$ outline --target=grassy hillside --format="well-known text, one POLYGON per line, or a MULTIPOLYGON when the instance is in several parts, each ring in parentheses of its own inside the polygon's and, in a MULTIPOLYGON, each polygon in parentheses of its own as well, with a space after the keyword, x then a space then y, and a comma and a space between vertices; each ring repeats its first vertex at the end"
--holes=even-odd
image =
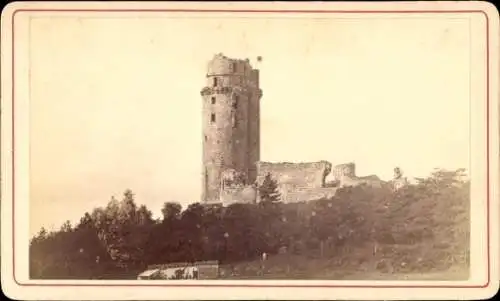
MULTIPOLYGON (((323 248, 312 248, 305 252, 290 250, 285 254, 271 255, 265 262, 257 260, 225 266, 223 272, 225 278, 251 279, 255 278, 278 279, 284 278, 307 279, 436 279, 444 280, 467 279, 469 274, 469 183, 456 181, 447 174, 436 174, 434 178, 429 179, 418 185, 405 188, 394 194, 385 188, 377 189, 366 187, 351 188, 344 191, 334 200, 322 200, 317 203, 333 201, 340 212, 350 217, 340 223, 348 226, 354 231, 347 238, 330 243, 327 238, 323 244, 323 248), (357 223, 352 219, 362 219, 357 223)), ((336 233, 340 227, 330 229, 336 233)))
POLYGON ((286 204, 273 200, 255 204, 236 204, 226 207, 210 207, 195 203, 184 210, 176 203, 166 203, 163 209, 163 219, 154 221, 146 206, 136 206, 132 191, 126 191, 121 202, 113 198, 106 206, 85 214, 75 228, 67 223, 59 231, 48 233, 44 229, 30 242, 30 272, 32 278, 55 279, 115 279, 134 278, 149 265, 173 262, 192 262, 202 260, 220 260, 223 264, 223 278, 367 279, 434 278, 446 279, 467 278, 469 266, 469 232, 470 214, 469 183, 462 180, 461 171, 437 171, 419 183, 394 192, 387 186, 376 188, 364 185, 339 189, 333 198, 286 204), (260 257, 263 252, 268 253, 268 260, 261 262, 260 257))

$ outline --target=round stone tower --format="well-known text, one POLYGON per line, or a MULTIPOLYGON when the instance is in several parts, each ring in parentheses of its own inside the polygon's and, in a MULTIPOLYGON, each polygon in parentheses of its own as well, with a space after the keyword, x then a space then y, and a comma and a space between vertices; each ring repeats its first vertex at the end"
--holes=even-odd
POLYGON ((256 175, 256 163, 260 158, 260 108, 259 104, 262 93, 259 87, 259 75, 258 70, 252 68, 248 60, 240 60, 228 58, 222 54, 216 54, 208 64, 205 87, 201 90, 203 104, 202 108, 203 142, 203 167, 202 200, 207 203, 215 203, 220 202, 220 191, 223 172, 229 168, 245 175, 245 183, 254 183, 256 175))

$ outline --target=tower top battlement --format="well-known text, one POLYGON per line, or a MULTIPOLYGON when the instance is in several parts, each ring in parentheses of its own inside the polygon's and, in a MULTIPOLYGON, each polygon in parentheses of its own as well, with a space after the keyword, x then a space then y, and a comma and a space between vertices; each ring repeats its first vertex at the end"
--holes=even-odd
POLYGON ((207 71, 207 77, 221 75, 230 75, 232 74, 237 75, 241 75, 250 76, 252 72, 258 71, 254 69, 250 63, 250 59, 238 59, 230 58, 221 53, 219 53, 214 55, 212 59, 208 62, 207 71))

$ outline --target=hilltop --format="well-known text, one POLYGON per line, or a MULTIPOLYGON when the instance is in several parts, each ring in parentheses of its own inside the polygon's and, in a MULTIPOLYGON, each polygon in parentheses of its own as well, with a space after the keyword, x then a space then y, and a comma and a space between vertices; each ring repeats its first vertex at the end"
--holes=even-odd
POLYGON ((264 262, 260 260, 236 264, 232 267, 225 267, 225 276, 231 278, 250 279, 254 278, 277 279, 283 278, 294 279, 426 279, 468 279, 469 268, 469 183, 454 180, 453 173, 441 172, 415 186, 409 186, 393 194, 384 189, 375 189, 368 187, 348 188, 335 200, 320 200, 311 205, 311 212, 325 205, 329 208, 338 208, 343 213, 343 217, 336 215, 342 220, 337 225, 337 229, 346 229, 346 236, 341 239, 324 236, 324 244, 320 243, 304 252, 291 252, 271 256, 264 262), (328 207, 334 201, 335 205, 328 207))
POLYGON ((194 204, 183 210, 177 203, 165 203, 162 220, 152 220, 150 211, 144 206, 136 206, 132 191, 127 191, 120 202, 113 198, 106 206, 85 214, 75 229, 66 223, 58 232, 48 233, 43 229, 30 243, 30 277, 47 279, 88 278, 120 279, 124 277, 133 278, 149 264, 220 259, 223 265, 224 277, 238 278, 367 279, 392 279, 399 277, 467 277, 469 266, 469 182, 461 178, 461 171, 438 170, 426 178, 420 180, 418 184, 406 186, 395 192, 388 186, 375 187, 364 185, 340 188, 334 197, 307 202, 284 204, 277 199, 264 201, 258 204, 234 204, 227 207, 194 204), (264 251, 269 255, 263 267, 260 257, 264 251))

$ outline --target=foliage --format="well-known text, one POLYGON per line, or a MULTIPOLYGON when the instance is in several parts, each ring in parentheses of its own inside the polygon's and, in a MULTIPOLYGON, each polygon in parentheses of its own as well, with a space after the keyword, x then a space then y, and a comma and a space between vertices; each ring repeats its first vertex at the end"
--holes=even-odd
POLYGON ((280 199, 280 195, 278 191, 278 187, 277 183, 272 177, 270 173, 267 173, 262 184, 259 187, 259 191, 260 201, 264 203, 274 203, 279 201, 280 199))
MULTIPOLYGON (((168 202, 162 206, 162 219, 155 221, 147 206, 137 206, 132 191, 126 190, 121 201, 111 198, 107 205, 84 214, 79 223, 73 227, 66 221, 58 232, 49 232, 44 228, 30 241, 30 272, 32 278, 111 278, 118 279, 128 275, 133 278, 148 265, 203 260, 219 260, 226 264, 259 259, 262 253, 276 254, 285 247, 290 256, 305 256, 313 260, 324 257, 333 267, 347 269, 384 269, 385 258, 391 258, 390 269, 405 271, 443 270, 456 265, 469 266, 469 182, 463 178, 463 170, 452 171, 436 170, 430 177, 423 179, 416 185, 411 185, 394 192, 388 187, 377 188, 366 186, 340 188, 334 198, 300 203, 284 204, 280 202, 276 184, 269 174, 260 189, 264 196, 260 204, 234 204, 227 207, 194 203, 183 210, 180 204, 168 202)), ((326 267, 324 262, 318 265, 326 267)))

